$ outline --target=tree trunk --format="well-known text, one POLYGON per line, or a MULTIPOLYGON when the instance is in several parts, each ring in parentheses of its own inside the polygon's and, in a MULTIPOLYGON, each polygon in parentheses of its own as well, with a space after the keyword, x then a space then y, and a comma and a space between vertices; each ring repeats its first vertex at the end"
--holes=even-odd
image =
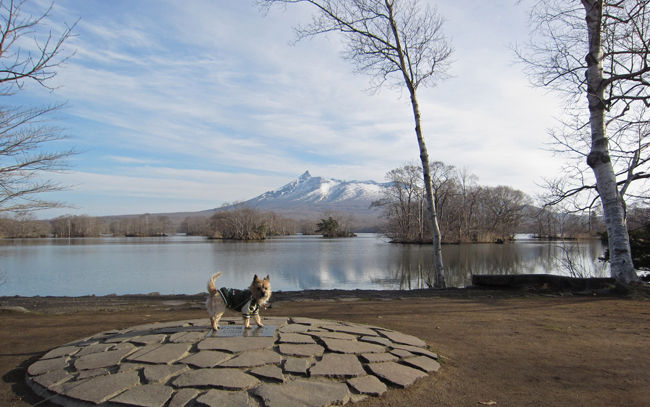
POLYGON ((395 42, 396 49, 398 53, 401 71, 410 94, 415 123, 415 129, 419 147, 423 173, 427 203, 433 238, 433 254, 435 266, 436 279, 435 286, 439 288, 446 288, 441 242, 440 230, 437 217, 435 201, 433 196, 428 152, 427 151, 421 128, 421 116, 417 99, 416 86, 407 68, 403 49, 402 48, 400 38, 394 16, 393 4, 390 0, 385 0, 385 6, 389 13, 389 19, 395 42))
POLYGON ((427 207, 429 214, 433 239, 433 243, 434 259, 436 275, 436 287, 441 288, 446 288, 443 259, 442 255, 441 238, 436 208, 436 204, 433 194, 430 169, 429 162, 429 158, 426 146, 422 133, 421 126, 421 118, 415 90, 411 90, 411 99, 416 127, 415 128, 417 138, 420 151, 420 156, 423 170, 427 207))
POLYGON ((603 206, 604 220, 607 226, 611 276, 626 284, 638 280, 632 261, 623 200, 618 190, 616 177, 609 153, 608 140, 606 136, 606 107, 604 103, 605 87, 606 82, 603 77, 603 53, 601 33, 601 28, 603 16, 603 7, 602 0, 581 0, 586 12, 586 19, 588 31, 589 51, 586 60, 588 67, 586 73, 592 144, 590 152, 587 158, 587 163, 593 170, 596 180, 596 185, 603 206))

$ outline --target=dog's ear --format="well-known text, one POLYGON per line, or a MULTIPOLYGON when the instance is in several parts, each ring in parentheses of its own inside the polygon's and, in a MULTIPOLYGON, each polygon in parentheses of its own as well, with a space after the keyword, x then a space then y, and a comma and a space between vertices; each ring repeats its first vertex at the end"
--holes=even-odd
POLYGON ((270 278, 268 274, 265 279, 266 281, 270 281, 270 278))
POLYGON ((255 274, 253 279, 253 283, 254 282, 258 280, 260 280, 258 276, 256 275, 258 274, 255 274))

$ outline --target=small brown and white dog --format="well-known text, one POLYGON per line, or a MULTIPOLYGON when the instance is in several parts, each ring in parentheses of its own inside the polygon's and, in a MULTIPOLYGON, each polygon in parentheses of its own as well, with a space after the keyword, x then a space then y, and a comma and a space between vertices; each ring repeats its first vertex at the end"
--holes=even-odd
POLYGON ((206 307, 210 317, 212 328, 216 331, 219 327, 218 322, 227 308, 236 311, 241 311, 244 322, 245 329, 250 328, 250 318, 253 316, 257 325, 262 327, 263 325, 260 320, 259 311, 260 307, 264 306, 271 296, 271 286, 269 276, 262 280, 255 274, 252 284, 245 290, 240 290, 225 288, 217 289, 215 285, 215 280, 223 273, 216 273, 210 279, 207 284, 207 288, 209 296, 206 302, 206 307))

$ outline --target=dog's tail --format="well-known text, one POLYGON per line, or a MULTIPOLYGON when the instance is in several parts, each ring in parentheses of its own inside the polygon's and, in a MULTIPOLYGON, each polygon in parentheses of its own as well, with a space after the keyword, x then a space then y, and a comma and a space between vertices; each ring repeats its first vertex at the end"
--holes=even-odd
POLYGON ((215 286, 215 280, 223 274, 220 272, 215 274, 210 278, 210 279, 207 284, 207 288, 208 292, 212 295, 216 294, 217 290, 215 286))

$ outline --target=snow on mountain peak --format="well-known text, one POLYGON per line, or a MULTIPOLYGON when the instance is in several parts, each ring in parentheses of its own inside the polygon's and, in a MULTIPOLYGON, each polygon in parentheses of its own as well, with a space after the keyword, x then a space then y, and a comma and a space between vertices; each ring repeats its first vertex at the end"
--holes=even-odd
POLYGON ((278 189, 264 193, 256 198, 251 199, 249 202, 254 204, 269 203, 317 203, 324 204, 348 202, 352 201, 369 203, 382 198, 384 189, 389 184, 379 184, 373 181, 345 181, 332 179, 328 179, 321 177, 312 177, 308 170, 298 178, 278 189))

